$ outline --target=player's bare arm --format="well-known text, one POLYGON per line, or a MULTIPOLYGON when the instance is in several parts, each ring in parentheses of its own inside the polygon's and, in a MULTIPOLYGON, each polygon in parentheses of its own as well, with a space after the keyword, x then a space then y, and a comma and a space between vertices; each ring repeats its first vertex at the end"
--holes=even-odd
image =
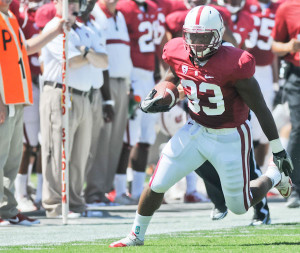
POLYGON ((254 112, 258 119, 263 130, 267 137, 270 141, 279 138, 276 126, 272 115, 266 104, 260 89, 259 85, 254 77, 253 78, 240 80, 236 83, 236 87, 238 92, 250 109, 254 112))
POLYGON ((238 92, 244 101, 248 106, 255 114, 265 134, 270 142, 273 154, 274 154, 274 163, 278 166, 279 170, 283 172, 289 176, 293 169, 293 165, 289 156, 283 148, 280 142, 279 137, 275 123, 272 115, 266 104, 262 94, 259 86, 255 78, 251 77, 250 79, 244 79, 237 81, 236 86, 235 86, 238 92))
POLYGON ((161 81, 167 81, 171 82, 177 86, 179 85, 180 78, 179 80, 179 78, 176 74, 174 70, 170 67, 169 68, 165 75, 162 79, 161 81))

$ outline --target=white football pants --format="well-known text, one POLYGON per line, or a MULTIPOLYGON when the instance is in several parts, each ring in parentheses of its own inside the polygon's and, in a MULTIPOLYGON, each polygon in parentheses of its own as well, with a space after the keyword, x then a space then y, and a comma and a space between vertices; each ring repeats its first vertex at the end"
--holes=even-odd
POLYGON ((217 129, 207 128, 197 123, 193 120, 189 120, 170 140, 164 148, 162 154, 155 171, 150 181, 149 185, 154 192, 163 193, 188 174, 198 168, 207 160, 214 166, 218 173, 220 178, 227 206, 233 213, 242 214, 246 212, 251 205, 252 195, 250 189, 250 176, 249 157, 252 144, 252 140, 249 120, 237 128, 217 129))

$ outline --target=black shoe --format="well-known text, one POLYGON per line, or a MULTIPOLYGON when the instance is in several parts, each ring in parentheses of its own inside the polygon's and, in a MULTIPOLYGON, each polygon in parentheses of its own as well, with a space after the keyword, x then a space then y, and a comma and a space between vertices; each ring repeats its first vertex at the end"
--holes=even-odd
POLYGON ((228 213, 228 209, 227 208, 224 210, 223 211, 215 207, 214 207, 212 211, 211 212, 210 216, 212 220, 220 220, 224 218, 225 218, 228 213))
POLYGON ((263 218, 253 218, 252 223, 251 221, 250 226, 254 226, 267 225, 271 224, 270 214, 268 211, 268 214, 263 218))

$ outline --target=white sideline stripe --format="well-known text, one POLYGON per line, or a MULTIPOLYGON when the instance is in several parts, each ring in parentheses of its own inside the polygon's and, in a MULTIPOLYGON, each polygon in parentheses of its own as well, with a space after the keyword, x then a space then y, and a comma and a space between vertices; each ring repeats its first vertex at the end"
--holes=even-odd
POLYGON ((175 102, 175 95, 174 94, 170 89, 166 88, 166 92, 167 92, 171 95, 172 99, 172 101, 170 105, 168 106, 171 107, 172 107, 175 102))

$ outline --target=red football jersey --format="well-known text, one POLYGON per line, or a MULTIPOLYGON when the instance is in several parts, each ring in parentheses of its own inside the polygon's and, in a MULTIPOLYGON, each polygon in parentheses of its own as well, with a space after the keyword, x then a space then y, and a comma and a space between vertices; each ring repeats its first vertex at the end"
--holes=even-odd
POLYGON ((12 0, 9 7, 10 11, 14 14, 17 19, 20 25, 20 12, 19 14, 20 2, 17 0, 12 0))
POLYGON ((243 10, 248 12, 251 13, 255 13, 259 11, 260 7, 258 0, 246 0, 246 2, 244 6, 243 10))
POLYGON ((133 0, 124 0, 117 3, 117 9, 122 12, 125 18, 130 38, 131 53, 131 57, 132 61, 134 67, 136 67, 152 71, 154 71, 155 67, 155 55, 154 32, 154 25, 157 20, 157 8, 156 4, 149 0, 146 0, 147 7, 144 12, 133 0))
MULTIPOLYGON (((187 9, 185 4, 184 1, 185 0, 169 0, 170 4, 170 7, 173 13, 173 11, 181 10, 185 10, 187 9)), ((161 0, 157 0, 155 1, 159 1, 161 0)))
POLYGON ((254 20, 254 25, 255 27, 248 37, 250 38, 246 40, 246 45, 249 50, 248 51, 253 54, 256 60, 256 64, 259 66, 264 66, 272 64, 274 57, 274 55, 271 50, 271 46, 272 42, 271 33, 275 23, 275 14, 280 4, 271 2, 267 8, 262 10, 259 4, 256 9, 254 8, 255 4, 250 5, 249 10, 256 11, 251 14, 254 20))
POLYGON ((180 10, 169 14, 166 18, 166 22, 167 30, 171 33, 173 38, 176 37, 183 35, 182 34, 182 29, 184 24, 185 18, 189 11, 190 10, 180 10))
POLYGON ((182 0, 178 1, 170 0, 152 0, 153 2, 157 4, 158 8, 158 12, 161 12, 166 16, 171 13, 178 10, 186 10, 186 7, 183 1, 182 0))
POLYGON ((156 4, 157 12, 157 20, 153 23, 154 29, 154 44, 158 46, 157 51, 158 52, 160 52, 159 47, 160 46, 166 31, 166 26, 165 19, 166 15, 172 11, 171 6, 169 3, 169 0, 162 0, 156 1, 158 0, 151 0, 156 4))
POLYGON ((163 59, 173 68, 177 75, 181 80, 185 93, 189 100, 189 109, 191 117, 200 124, 210 128, 231 128, 239 126, 248 119, 249 109, 240 96, 235 88, 235 84, 238 80, 252 77, 255 71, 255 59, 251 54, 243 50, 229 46, 222 46, 218 49, 217 53, 213 55, 203 67, 196 66, 191 62, 188 50, 186 48, 183 38, 176 38, 169 41, 164 48, 163 59))
MULTIPOLYGON (((182 10, 171 13, 166 18, 166 20, 167 30, 171 33, 173 37, 176 37, 181 36, 182 30, 185 20, 185 18, 190 10, 182 10)), ((226 8, 223 7, 210 4, 209 6, 211 6, 218 10, 221 15, 223 19, 224 23, 230 27, 232 25, 231 16, 229 12, 226 8)))
MULTIPOLYGON (((275 26, 272 32, 272 36, 276 42, 280 42, 287 43, 293 38, 297 39, 300 33, 299 17, 300 15, 300 1, 296 0, 289 0, 282 4, 278 9, 277 14, 276 12, 275 26)), ((290 53, 285 56, 284 55, 284 59, 292 63, 296 66, 300 66, 300 52, 295 53, 290 53)))
POLYGON ((160 45, 165 34, 166 28, 166 17, 170 14, 176 11, 181 10, 187 10, 185 5, 183 1, 165 0, 151 0, 157 5, 158 17, 158 22, 155 26, 155 43, 156 45, 160 45))
MULTIPOLYGON (((26 39, 29 39, 39 34, 40 30, 38 26, 36 25, 35 21, 35 17, 36 11, 25 8, 23 12, 20 12, 20 26, 23 32, 26 39)), ((39 60, 39 55, 36 53, 32 55, 28 55, 31 72, 33 75, 37 75, 41 74, 41 70, 39 60)))
POLYGON ((245 42, 245 41, 248 37, 249 33, 254 29, 254 21, 252 17, 248 12, 244 11, 240 11, 237 16, 237 20, 234 22, 232 24, 230 28, 238 44, 239 48, 241 48, 245 42))

